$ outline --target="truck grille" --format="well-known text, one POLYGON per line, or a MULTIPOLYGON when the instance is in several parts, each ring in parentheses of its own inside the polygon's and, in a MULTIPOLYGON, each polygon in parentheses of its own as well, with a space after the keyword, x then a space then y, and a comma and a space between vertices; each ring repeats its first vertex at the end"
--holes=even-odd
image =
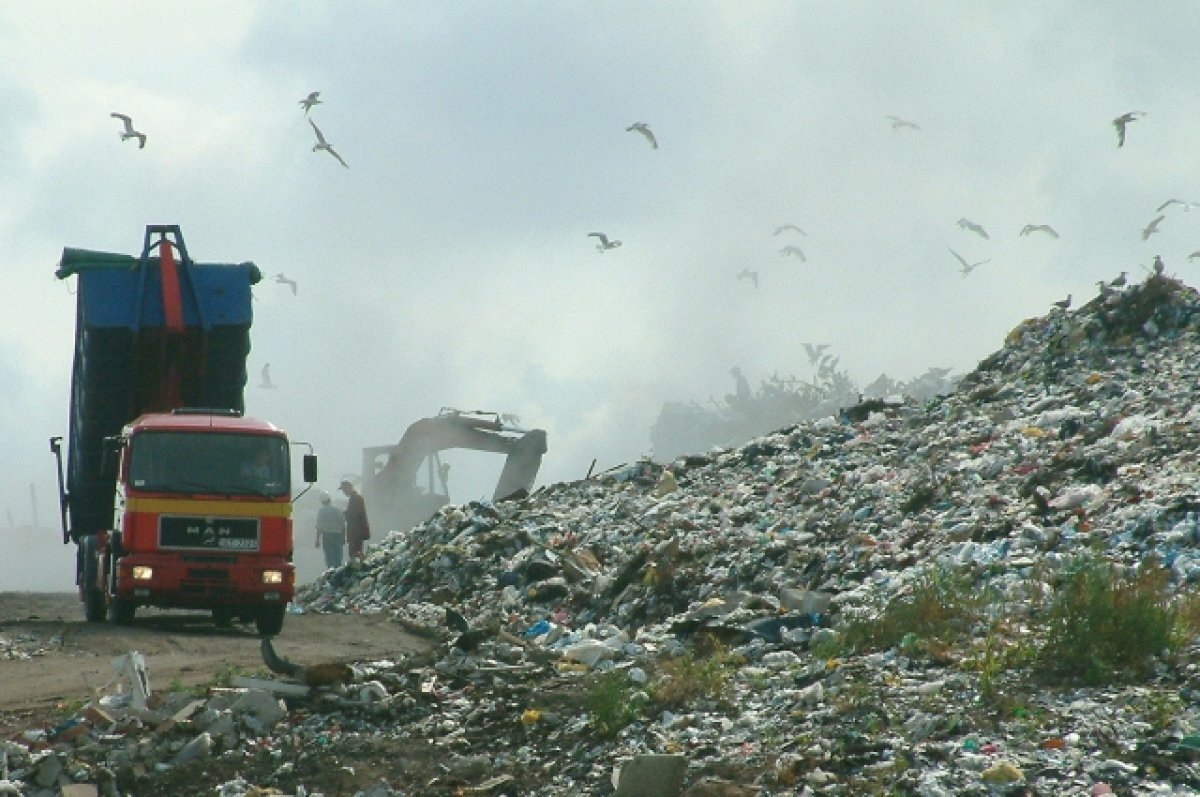
POLYGON ((259 520, 255 518, 229 518, 186 516, 160 516, 159 521, 159 549, 196 549, 228 552, 259 551, 259 520))
POLYGON ((199 581, 227 581, 229 577, 228 571, 224 569, 214 568, 188 568, 186 578, 199 581))

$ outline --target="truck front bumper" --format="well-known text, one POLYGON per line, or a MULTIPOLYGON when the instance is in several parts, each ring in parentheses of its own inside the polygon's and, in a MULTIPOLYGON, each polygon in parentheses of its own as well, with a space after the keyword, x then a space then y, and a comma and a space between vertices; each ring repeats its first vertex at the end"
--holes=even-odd
POLYGON ((283 558, 256 558, 202 555, 164 555, 130 554, 118 560, 116 596, 133 604, 176 608, 253 607, 269 605, 286 605, 294 595, 295 567, 283 558))

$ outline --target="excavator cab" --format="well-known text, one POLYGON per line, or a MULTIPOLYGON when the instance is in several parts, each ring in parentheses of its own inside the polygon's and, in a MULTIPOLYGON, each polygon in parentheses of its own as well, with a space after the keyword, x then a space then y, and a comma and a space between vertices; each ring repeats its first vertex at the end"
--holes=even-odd
POLYGON ((547 446, 545 430, 523 430, 499 414, 479 411, 466 412, 444 407, 438 415, 413 422, 396 445, 363 448, 363 493, 373 525, 389 530, 407 530, 425 521, 450 501, 448 478, 449 466, 441 460, 441 452, 451 449, 469 449, 506 454, 506 460, 493 495, 494 502, 525 494, 531 490, 547 446))

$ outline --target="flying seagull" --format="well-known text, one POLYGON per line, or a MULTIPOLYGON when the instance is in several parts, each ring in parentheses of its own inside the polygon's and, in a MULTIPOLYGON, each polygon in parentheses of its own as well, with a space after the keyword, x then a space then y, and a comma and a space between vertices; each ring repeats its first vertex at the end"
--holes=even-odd
POLYGON ((287 277, 282 273, 277 273, 274 280, 278 283, 285 284, 289 286, 294 295, 297 294, 298 286, 296 281, 287 277))
POLYGON ((269 369, 270 369, 269 362, 262 367, 260 388, 271 389, 276 388, 276 385, 272 382, 269 369))
POLYGON ((817 344, 815 345, 807 342, 803 344, 805 348, 811 364, 815 365, 820 360, 823 353, 829 346, 829 344, 817 344))
POLYGON ((806 257, 803 251, 799 247, 792 245, 782 247, 779 251, 782 256, 795 256, 800 258, 802 262, 806 262, 806 257))
POLYGON ((746 279, 752 282, 754 288, 758 288, 758 271, 752 271, 746 268, 736 275, 738 279, 746 279))
POLYGON ((976 268, 990 261, 990 259, 981 261, 974 263, 969 263, 959 254, 951 248, 949 251, 961 264, 960 272, 964 278, 976 268))
POLYGON ((1055 307, 1065 310, 1069 308, 1071 304, 1072 298, 1071 294, 1069 294, 1065 299, 1057 301, 1053 303, 1055 307))
POLYGON ((957 223, 957 227, 976 233, 986 239, 990 239, 990 237, 982 226, 965 218, 960 218, 957 223))
POLYGON ((313 153, 322 150, 326 151, 339 161, 344 167, 348 168, 348 166, 342 158, 328 143, 320 130, 310 118, 310 124, 314 130, 319 141, 313 145, 312 149, 313 153))
POLYGON ((626 128, 626 132, 633 131, 641 133, 648 141, 653 148, 657 149, 658 145, 655 136, 646 123, 642 122, 636 122, 626 128))
POLYGON ((1190 260, 1198 258, 1200 258, 1200 250, 1197 250, 1189 255, 1188 258, 1190 260))
POLYGON ((1033 232, 1044 232, 1055 238, 1059 238, 1059 234, 1048 224, 1026 224, 1022 229, 1020 233, 1022 236, 1027 235, 1033 232))
POLYGON ((139 149, 144 148, 146 141, 146 135, 134 129, 131 119, 128 115, 113 112, 109 116, 121 120, 124 125, 124 129, 119 134, 122 141, 132 138, 137 138, 139 141, 139 149))
POLYGON ((1173 198, 1160 205, 1156 210, 1156 212, 1161 212, 1166 208, 1172 204, 1178 204, 1182 205, 1185 212, 1189 211, 1193 207, 1200 207, 1200 203, 1191 202, 1173 198))
POLYGON ((895 116, 890 115, 886 117, 891 121, 892 129, 895 131, 904 128, 910 128, 918 131, 922 129, 915 123, 895 116))
POLYGON ((1159 231, 1158 228, 1159 223, 1166 217, 1163 215, 1159 215, 1148 224, 1142 231, 1142 236, 1144 241, 1148 239, 1153 234, 1159 231))
POLYGON ((616 248, 623 244, 620 240, 610 240, 604 232, 590 232, 587 237, 594 237, 598 238, 600 242, 596 247, 597 251, 602 253, 608 250, 616 248))
POLYGON ((304 112, 307 114, 312 107, 317 104, 321 104, 322 102, 319 98, 320 91, 312 91, 303 99, 299 103, 303 108, 304 112))
POLYGON ((796 225, 788 223, 775 228, 773 235, 777 236, 788 230, 792 230, 802 235, 806 236, 806 233, 796 225))
POLYGON ((1112 124, 1116 127, 1118 135, 1118 146, 1121 147, 1125 143, 1126 131, 1126 125, 1130 122, 1141 116, 1145 115, 1145 112, 1133 111, 1121 115, 1112 120, 1112 124))

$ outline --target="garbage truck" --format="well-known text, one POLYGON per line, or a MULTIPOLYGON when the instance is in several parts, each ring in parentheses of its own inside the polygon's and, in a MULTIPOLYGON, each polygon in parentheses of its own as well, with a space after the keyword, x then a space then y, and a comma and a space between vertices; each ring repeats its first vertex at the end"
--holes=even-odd
POLYGON ((75 580, 88 622, 130 623, 139 606, 207 610, 217 622, 253 621, 262 635, 279 634, 294 590, 291 464, 293 446, 301 446, 303 481, 316 482, 317 461, 309 444, 291 442, 283 428, 243 414, 251 316, 251 287, 262 279, 254 263, 197 263, 189 257, 179 225, 149 225, 138 256, 65 247, 55 275, 60 279, 77 277, 75 334, 66 458, 60 436, 49 439, 56 460, 63 543, 76 545, 75 580))

